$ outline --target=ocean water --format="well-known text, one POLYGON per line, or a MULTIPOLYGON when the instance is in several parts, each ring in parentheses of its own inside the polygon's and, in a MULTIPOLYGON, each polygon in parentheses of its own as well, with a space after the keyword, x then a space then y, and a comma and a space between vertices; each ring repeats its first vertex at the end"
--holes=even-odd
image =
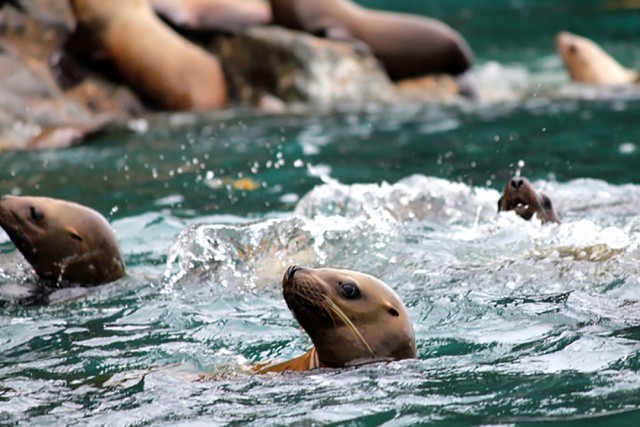
MULTIPOLYGON (((640 425, 640 175, 640 92, 629 88, 599 89, 570 83, 552 46, 555 32, 566 29, 594 38, 628 66, 640 69, 638 10, 613 10, 614 1, 407 1, 402 4, 372 0, 369 5, 428 13, 455 25, 469 40, 478 58, 473 77, 488 101, 447 105, 370 106, 362 110, 269 115, 243 109, 202 115, 154 115, 71 150, 0 154, 0 192, 65 198, 92 206, 107 216, 116 230, 128 269, 125 279, 78 294, 66 294, 48 306, 0 308, 0 425, 183 426, 225 425, 476 426, 590 425, 631 426, 640 425), (416 333, 418 359, 352 368, 257 376, 242 374, 241 366, 266 359, 285 360, 306 351, 311 343, 288 310, 279 290, 282 274, 289 263, 347 268, 372 273, 393 287, 406 304, 416 333), (551 198, 563 223, 548 226, 495 210, 505 180, 519 172, 551 198)), ((33 273, 6 236, 0 232, 0 293, 35 284, 33 273)))

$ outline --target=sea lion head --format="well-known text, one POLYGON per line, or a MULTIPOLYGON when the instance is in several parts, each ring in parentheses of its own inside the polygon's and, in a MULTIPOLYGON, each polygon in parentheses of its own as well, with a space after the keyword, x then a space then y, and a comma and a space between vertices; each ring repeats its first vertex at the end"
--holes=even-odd
POLYGON ((57 283, 68 282, 85 285, 95 285, 116 280, 124 275, 124 266, 114 233, 105 218, 95 211, 84 206, 66 201, 43 197, 3 196, 0 200, 0 225, 36 272, 40 279, 57 283))
POLYGON ((537 192, 527 178, 523 177, 513 177, 505 185, 502 196, 498 201, 498 211, 506 211, 513 210, 521 217, 526 220, 530 220, 535 213, 542 222, 542 223, 551 222, 559 223, 560 221, 553 207, 551 200, 545 195, 537 192))
POLYGON ((556 37, 555 43, 557 52, 559 53, 572 80, 583 83, 602 84, 625 84, 634 83, 638 77, 637 73, 625 68, 614 59, 595 43, 591 40, 583 37, 566 32, 561 32, 556 37))
POLYGON ((290 266, 285 273, 282 284, 284 297, 288 306, 302 327, 309 335, 315 347, 320 365, 327 367, 342 367, 371 361, 388 360, 396 360, 416 357, 416 346, 414 332, 404 305, 394 291, 383 282, 369 275, 353 271, 327 268, 314 269, 297 266, 290 266))

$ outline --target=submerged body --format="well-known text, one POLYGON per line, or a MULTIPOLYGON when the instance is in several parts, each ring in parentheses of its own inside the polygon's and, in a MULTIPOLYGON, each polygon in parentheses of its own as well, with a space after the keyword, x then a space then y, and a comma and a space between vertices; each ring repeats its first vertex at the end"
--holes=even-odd
POLYGON ((501 197, 498 202, 498 211, 508 211, 513 210, 521 217, 526 220, 530 220, 535 215, 544 223, 552 222, 555 223, 561 223, 554 209, 551 201, 546 195, 537 192, 526 178, 522 177, 512 177, 506 184, 501 197))
POLYGON ((282 283, 285 301, 302 328, 309 334, 314 347, 300 357, 274 365, 260 365, 255 368, 255 372, 278 372, 290 370, 305 370, 323 367, 337 368, 384 360, 398 360, 416 357, 416 346, 414 332, 403 303, 391 288, 376 278, 359 272, 327 268, 314 269, 291 266, 286 271, 282 283))
POLYGON ((40 279, 58 286, 70 284, 90 286, 111 282, 123 277, 126 272, 115 235, 106 219, 96 211, 81 205, 67 201, 43 197, 31 197, 3 196, 0 200, 0 224, 17 248, 31 265, 40 279))
POLYGON ((357 5, 347 0, 270 0, 274 24, 324 37, 353 42, 357 49, 368 50, 380 60, 391 78, 396 81, 433 73, 462 74, 470 68, 473 58, 470 48, 460 34, 442 22, 423 16, 371 10, 357 5))

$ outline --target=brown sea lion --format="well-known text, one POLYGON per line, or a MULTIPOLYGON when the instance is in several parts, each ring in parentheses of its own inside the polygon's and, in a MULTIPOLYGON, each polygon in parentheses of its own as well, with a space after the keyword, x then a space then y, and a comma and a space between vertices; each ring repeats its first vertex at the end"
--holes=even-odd
POLYGON ((513 210, 521 217, 526 220, 530 220, 534 214, 544 223, 552 222, 557 223, 561 223, 554 209, 551 201, 546 195, 537 192, 526 178, 522 177, 513 177, 507 183, 504 188, 503 193, 498 202, 498 211, 506 211, 513 210))
POLYGON ((151 0, 151 4, 155 12, 174 25, 190 29, 220 31, 225 32, 236 32, 246 27, 258 25, 265 25, 271 21, 271 11, 267 1, 251 0, 151 0))
POLYGON ((371 51, 382 63, 392 80, 400 80, 432 73, 442 73, 456 75, 462 74, 470 68, 473 58, 472 52, 461 35, 444 23, 424 16, 370 10, 355 4, 348 0, 270 0, 274 24, 324 37, 353 42, 359 49, 371 51))
POLYGON ((566 32, 562 32, 557 35, 555 43, 557 51, 561 57, 569 74, 571 79, 577 82, 604 85, 627 84, 640 83, 640 78, 637 72, 627 69, 622 66, 599 46, 589 39, 566 32))
POLYGON ((83 50, 77 46, 88 42, 94 58, 105 59, 110 62, 123 80, 145 98, 161 108, 172 110, 205 110, 225 107, 228 102, 226 85, 220 63, 215 57, 178 35, 155 15, 148 0, 71 0, 79 25, 72 43, 76 50, 83 50))
POLYGON ((309 335, 314 345, 312 349, 297 358, 273 365, 259 365, 253 370, 257 373, 312 369, 322 367, 336 368, 383 360, 398 360, 416 357, 416 346, 414 332, 403 303, 392 289, 381 281, 369 275, 352 271, 327 268, 316 269, 290 266, 284 274, 282 285, 284 299, 301 326, 309 335))
POLYGON ((105 218, 94 210, 72 202, 43 197, 2 196, 0 200, 0 225, 6 232, 11 240, 34 269, 40 279, 59 285, 97 285, 114 281, 124 276, 125 272, 124 265, 114 232, 105 218))

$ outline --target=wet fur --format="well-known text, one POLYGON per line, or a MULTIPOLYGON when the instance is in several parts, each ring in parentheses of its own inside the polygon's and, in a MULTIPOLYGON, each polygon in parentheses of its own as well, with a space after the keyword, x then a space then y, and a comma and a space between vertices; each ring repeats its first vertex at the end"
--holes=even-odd
POLYGON ((72 6, 78 21, 78 28, 74 37, 75 50, 91 52, 93 58, 109 61, 123 80, 150 103, 162 109, 175 110, 206 110, 227 106, 227 89, 220 63, 215 57, 177 34, 156 16, 147 0, 72 0, 72 6))
POLYGON ((285 301, 299 323, 308 334, 314 344, 314 348, 297 358, 274 365, 262 364, 256 366, 255 372, 278 372, 286 370, 305 370, 320 367, 342 367, 383 360, 396 360, 416 357, 415 336, 404 305, 393 291, 384 283, 370 276, 353 271, 323 268, 319 269, 304 268, 292 266, 286 271, 282 284, 285 301), (358 287, 359 298, 350 299, 341 294, 340 286, 347 282, 358 287))
POLYGON ((470 48, 460 34, 442 22, 424 16, 378 11, 361 7, 348 0, 270 0, 274 24, 324 37, 350 42, 360 51, 371 51, 382 63, 392 80, 401 80, 433 73, 462 74, 470 68, 473 58, 470 48))
POLYGON ((72 285, 92 286, 114 281, 124 276, 125 272, 124 265, 115 235, 105 218, 97 212, 84 206, 61 200, 42 197, 28 197, 6 196, 0 200, 0 225, 7 233, 14 244, 33 268, 40 279, 53 287, 72 285))
POLYGON ((589 39, 566 32, 560 32, 556 38, 556 49, 561 57, 572 80, 577 82, 604 85, 627 84, 638 83, 639 79, 638 73, 625 68, 608 54, 599 46, 589 39))
POLYGON ((506 183, 501 197, 498 202, 498 211, 508 211, 513 210, 521 217, 526 220, 530 220, 535 215, 544 223, 561 223, 554 209, 551 201, 546 195, 537 192, 529 181, 523 177, 514 177, 506 183))

